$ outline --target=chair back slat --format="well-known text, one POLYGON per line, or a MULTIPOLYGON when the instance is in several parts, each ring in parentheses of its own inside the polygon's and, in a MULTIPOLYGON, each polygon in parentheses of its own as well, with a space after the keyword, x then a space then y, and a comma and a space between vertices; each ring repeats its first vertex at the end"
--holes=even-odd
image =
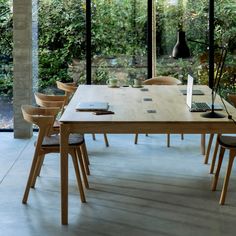
POLYGON ((144 85, 177 85, 181 84, 181 81, 173 77, 167 76, 159 76, 157 77, 153 77, 155 78, 148 79, 143 82, 144 85))
POLYGON ((28 122, 34 124, 38 126, 40 131, 44 134, 42 135, 49 135, 52 129, 56 116, 58 113, 60 109, 58 107, 52 108, 35 107, 30 105, 22 105, 21 108, 23 116, 24 119, 28 122))
POLYGON ((47 95, 40 93, 37 92, 33 95, 35 95, 35 100, 37 105, 44 107, 57 107, 61 109, 64 107, 64 104, 66 100, 66 96, 49 95, 47 95))
POLYGON ((76 91, 77 87, 75 83, 65 83, 58 81, 56 81, 58 89, 60 89, 64 91, 65 92, 65 96, 67 97, 65 104, 66 105, 68 104, 71 97, 74 93, 76 91))
POLYGON ((58 81, 56 81, 57 85, 58 88, 62 90, 70 93, 74 93, 76 91, 77 87, 75 83, 65 83, 58 81))
POLYGON ((67 98, 66 97, 65 95, 50 95, 38 92, 35 92, 35 95, 43 100, 50 101, 63 101, 67 98))

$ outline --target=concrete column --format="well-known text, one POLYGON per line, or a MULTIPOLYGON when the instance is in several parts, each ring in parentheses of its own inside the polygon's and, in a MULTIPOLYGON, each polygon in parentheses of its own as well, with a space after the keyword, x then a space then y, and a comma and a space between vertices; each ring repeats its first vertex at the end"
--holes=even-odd
POLYGON ((24 121, 21 110, 21 104, 32 104, 32 45, 32 0, 14 0, 13 3, 13 74, 14 78, 13 89, 13 98, 14 120, 14 138, 30 138, 32 135, 32 125, 24 121))
POLYGON ((33 92, 39 91, 38 90, 38 1, 40 0, 32 0, 32 68, 33 86, 33 92))

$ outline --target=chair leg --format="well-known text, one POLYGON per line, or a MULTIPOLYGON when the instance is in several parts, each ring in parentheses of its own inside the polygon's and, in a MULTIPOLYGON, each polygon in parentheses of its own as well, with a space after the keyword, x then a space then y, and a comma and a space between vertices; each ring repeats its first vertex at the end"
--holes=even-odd
POLYGON ((44 160, 45 156, 44 154, 39 156, 38 155, 38 160, 36 166, 34 174, 31 185, 31 188, 34 188, 36 183, 37 177, 39 176, 44 160))
POLYGON ((45 156, 44 154, 43 157, 41 159, 41 163, 40 163, 38 172, 37 176, 40 176, 40 174, 44 160, 45 156))
POLYGON ((210 174, 213 174, 214 170, 215 164, 216 159, 219 147, 219 144, 218 139, 217 141, 219 135, 218 134, 216 141, 215 147, 212 159, 210 169, 210 174))
POLYGON ((218 180, 221 167, 223 158, 225 152, 225 148, 221 147, 219 156, 218 163, 215 175, 214 176, 214 177, 211 190, 214 191, 216 190, 218 180))
POLYGON ((206 135, 205 134, 201 134, 201 149, 202 155, 205 155, 205 139, 206 135))
POLYGON ((106 147, 109 147, 109 142, 108 141, 107 134, 104 134, 104 139, 106 147))
POLYGON ((181 134, 181 140, 184 140, 184 134, 181 134))
POLYGON ((135 139, 134 143, 137 144, 138 140, 138 134, 135 134, 135 139))
POLYGON ((90 171, 89 166, 90 162, 89 164, 89 159, 86 146, 85 141, 80 147, 80 148, 84 162, 86 173, 88 175, 90 175, 90 171))
POLYGON ((92 134, 93 141, 94 140, 96 140, 96 138, 95 134, 92 134))
POLYGON ((79 162, 83 178, 85 187, 88 189, 89 187, 89 185, 87 177, 85 170, 85 167, 83 167, 87 164, 85 163, 84 162, 84 161, 82 157, 80 149, 77 149, 76 152, 76 156, 78 161, 79 159, 79 162))
POLYGON ((25 190, 22 201, 23 204, 26 204, 27 202, 28 197, 30 189, 32 182, 35 172, 38 159, 38 156, 36 150, 34 156, 34 157, 32 162, 30 171, 27 182, 25 190))
POLYGON ((207 151, 205 157, 204 164, 208 164, 209 157, 212 144, 213 138, 214 138, 214 134, 210 134, 209 140, 207 148, 207 151))
POLYGON ((72 157, 72 159, 74 166, 76 176, 77 180, 77 182, 80 193, 81 202, 86 202, 86 200, 83 187, 81 178, 79 169, 78 162, 76 154, 76 151, 75 151, 71 153, 70 153, 72 157))
POLYGON ((227 192, 229 180, 233 164, 234 158, 236 154, 236 152, 234 150, 230 150, 229 157, 229 159, 227 169, 224 180, 224 182, 221 194, 220 201, 219 200, 220 205, 224 205, 227 192))
POLYGON ((167 134, 167 147, 170 147, 170 134, 167 134))

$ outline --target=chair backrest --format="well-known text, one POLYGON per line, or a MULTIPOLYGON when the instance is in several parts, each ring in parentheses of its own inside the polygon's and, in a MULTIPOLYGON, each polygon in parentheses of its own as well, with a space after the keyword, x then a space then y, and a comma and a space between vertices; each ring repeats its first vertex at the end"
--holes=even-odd
POLYGON ((181 84, 181 81, 173 77, 167 76, 159 76, 157 77, 153 77, 155 78, 148 79, 143 82, 144 85, 177 85, 181 84))
POLYGON ((63 95, 62 96, 54 95, 47 95, 42 93, 36 92, 35 93, 35 100, 37 105, 44 107, 58 107, 62 110, 65 104, 67 97, 63 95))
POLYGON ((75 91, 76 91, 77 87, 75 83, 65 83, 58 81, 56 81, 57 87, 59 89, 63 90, 65 93, 66 98, 67 96, 66 104, 65 102, 66 106, 69 102, 70 98, 75 91))
POLYGON ((40 134, 44 136, 47 136, 51 133, 56 116, 60 110, 60 108, 56 107, 47 108, 43 107, 36 107, 29 105, 22 105, 21 108, 23 116, 23 118, 28 122, 37 125, 39 128, 40 134))
POLYGON ((57 85, 58 88, 66 92, 73 93, 76 91, 77 87, 75 83, 65 83, 58 81, 56 81, 57 85))
POLYGON ((228 97, 229 99, 232 103, 235 108, 236 106, 236 94, 228 94, 228 97))

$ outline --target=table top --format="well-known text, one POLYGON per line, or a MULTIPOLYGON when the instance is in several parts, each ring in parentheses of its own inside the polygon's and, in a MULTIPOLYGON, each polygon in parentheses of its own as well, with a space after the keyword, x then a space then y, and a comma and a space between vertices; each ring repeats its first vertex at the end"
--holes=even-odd
MULTIPOLYGON (((180 89, 186 89, 186 86, 182 85, 165 86, 157 85, 146 85, 142 87, 148 89, 148 91, 143 91, 139 88, 128 87, 110 88, 104 85, 80 85, 61 118, 60 121, 65 124, 67 123, 81 125, 98 125, 102 123, 105 125, 113 124, 115 123, 120 125, 124 124, 133 126, 131 124, 147 125, 153 123, 166 125, 166 130, 170 126, 170 132, 179 132, 181 127, 175 131, 174 124, 178 124, 179 126, 189 124, 195 124, 209 126, 204 128, 202 126, 200 131, 208 132, 208 130, 213 132, 212 126, 214 123, 215 127, 214 132, 219 131, 236 132, 236 126, 227 117, 219 119, 213 119, 201 117, 202 112, 190 112, 186 102, 186 96, 181 93, 180 89), (91 112, 79 112, 75 110, 79 102, 93 102, 109 102, 109 110, 114 111, 115 115, 95 115, 91 112), (218 129, 216 126, 220 124, 228 127, 218 129), (156 113, 148 113, 147 110, 156 110, 156 113), (151 97, 152 101, 144 101, 150 99, 151 97)), ((204 102, 211 102, 211 91, 208 86, 198 85, 193 88, 203 90, 204 95, 193 95, 193 101, 204 102)), ((226 102, 229 113, 236 117, 236 110, 233 106, 226 102)), ((182 131, 190 133, 189 127, 182 127, 182 131)), ((216 103, 223 104, 218 96, 216 98, 216 103)), ((226 111, 220 111, 220 113, 226 114, 226 111)), ((196 125, 194 133, 197 133, 196 125)), ((159 132, 164 132, 164 128, 159 132)), ((108 127, 106 131, 110 131, 108 127)))

